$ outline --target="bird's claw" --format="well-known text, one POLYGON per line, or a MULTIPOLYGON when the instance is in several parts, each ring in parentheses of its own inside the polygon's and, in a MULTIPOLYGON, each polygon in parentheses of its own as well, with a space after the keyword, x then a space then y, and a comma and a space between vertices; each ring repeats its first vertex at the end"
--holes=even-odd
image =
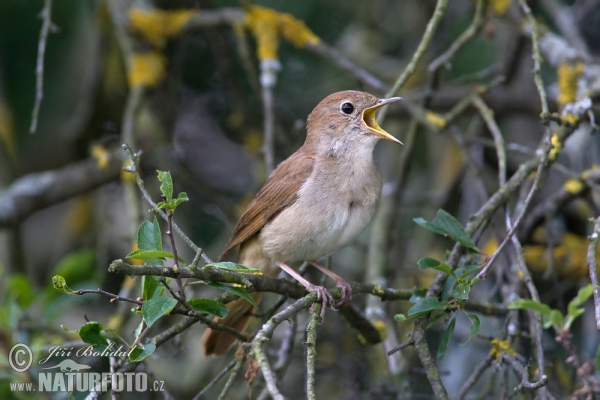
POLYGON ((306 289, 310 292, 316 292, 317 296, 317 302, 320 301, 322 302, 322 306, 320 314, 320 320, 324 322, 325 311, 328 307, 332 309, 338 311, 335 307, 335 300, 326 288, 322 286, 312 285, 306 289))
POLYGON ((335 303, 336 310, 337 309, 342 308, 348 306, 350 303, 352 299, 352 287, 347 281, 343 280, 342 281, 338 281, 336 287, 337 287, 341 288, 342 294, 341 299, 335 303))

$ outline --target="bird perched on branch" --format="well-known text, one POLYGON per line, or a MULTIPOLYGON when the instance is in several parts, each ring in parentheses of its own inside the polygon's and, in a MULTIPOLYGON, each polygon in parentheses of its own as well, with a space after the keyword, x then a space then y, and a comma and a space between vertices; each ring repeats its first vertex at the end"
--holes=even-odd
MULTIPOLYGON (((370 94, 357 91, 343 91, 328 96, 317 105, 308 117, 305 144, 277 167, 241 217, 223 254, 240 245, 238 263, 261 270, 265 276, 276 277, 281 269, 291 275, 310 291, 314 291, 326 307, 346 306, 351 300, 351 286, 343 278, 316 263, 321 258, 345 246, 358 237, 374 215, 382 189, 382 178, 372 155, 375 144, 381 138, 402 144, 378 125, 375 116, 376 109, 401 98, 380 99, 370 94), (336 286, 342 289, 342 299, 337 303, 325 288, 309 282, 288 265, 287 264, 306 260, 336 281, 336 286)), ((216 318, 215 322, 243 331, 249 322, 253 307, 247 300, 239 299, 228 304, 229 314, 224 318, 216 318)), ((235 343, 235 337, 224 331, 217 332, 207 329, 202 338, 205 355, 222 355, 235 343)), ((262 293, 252 293, 253 298, 258 302, 262 293)))

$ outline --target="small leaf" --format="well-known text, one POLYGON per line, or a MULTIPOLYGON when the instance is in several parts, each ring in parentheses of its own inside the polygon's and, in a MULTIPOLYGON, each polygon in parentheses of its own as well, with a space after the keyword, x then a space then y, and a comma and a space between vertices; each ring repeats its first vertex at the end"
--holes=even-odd
POLYGON ((145 302, 142 306, 142 314, 145 321, 148 327, 152 326, 154 322, 164 315, 170 313, 177 304, 177 300, 169 296, 162 296, 153 298, 145 302))
POLYGON ((449 275, 454 276, 451 266, 445 263, 436 260, 432 258, 422 258, 417 262, 421 270, 432 268, 439 271, 443 272, 449 275))
POLYGON ((156 345, 152 343, 148 343, 143 346, 143 349, 140 345, 136 345, 129 354, 129 361, 134 362, 140 362, 144 360, 153 353, 156 349, 156 345))
POLYGON ((517 299, 509 304, 508 307, 510 309, 525 309, 537 312, 546 318, 550 318, 551 309, 548 305, 541 303, 538 301, 523 299, 517 299))
POLYGON ((171 176, 168 171, 163 171, 157 170, 158 174, 158 179, 161 183, 160 188, 161 193, 165 196, 167 204, 172 200, 173 190, 173 184, 171 176))
POLYGON ((459 282, 455 285, 453 289, 449 291, 449 294, 456 297, 457 298, 463 300, 467 300, 470 292, 470 287, 467 283, 463 281, 464 282, 459 282))
POLYGON ((407 318, 405 315, 400 313, 401 314, 396 314, 394 317, 394 319, 400 322, 405 322, 410 320, 414 318, 407 318))
POLYGON ((177 198, 172 201, 174 207, 180 206, 179 205, 184 202, 189 201, 189 199, 186 193, 184 192, 182 192, 178 194, 177 198))
POLYGON ((480 321, 479 317, 475 314, 470 313, 466 313, 466 314, 470 320, 471 324, 470 331, 470 335, 468 339, 462 344, 460 344, 460 346, 464 346, 465 345, 469 342, 476 336, 480 329, 480 321))
POLYGON ((200 313, 212 314, 216 316, 221 318, 225 318, 228 313, 228 310, 226 306, 220 302, 214 300, 203 298, 196 298, 188 301, 188 304, 193 307, 194 310, 200 313))
MULTIPOLYGON (((137 238, 138 249, 151 251, 152 250, 162 251, 162 241, 160 227, 155 216, 152 223, 144 220, 138 229, 137 238)), ((159 258, 151 260, 146 260, 145 265, 164 265, 163 260, 159 258)))
MULTIPOLYGON (((145 260, 145 261, 157 259, 162 258, 174 258, 174 255, 171 253, 159 250, 143 250, 137 249, 128 254, 125 258, 138 259, 145 260)), ((180 257, 177 259, 184 264, 186 262, 180 257)))
POLYGON ((52 282, 55 289, 63 293, 68 294, 76 294, 75 292, 68 287, 65 280, 62 276, 57 275, 52 278, 52 282))
POLYGON ((409 317, 418 314, 426 313, 435 310, 442 310, 446 309, 446 305, 439 302, 438 298, 432 297, 428 297, 420 300, 410 309, 407 313, 409 317))
POLYGON ((247 292, 243 289, 227 285, 222 284, 218 282, 208 282, 207 284, 238 296, 245 299, 258 309, 258 305, 253 297, 247 292))
POLYGON ((440 362, 446 355, 448 349, 449 343, 453 333, 455 326, 456 321, 456 317, 452 319, 443 335, 442 336, 438 348, 437 361, 440 362))
POLYGON ((584 309, 578 308, 592 296, 594 288, 592 284, 588 284, 580 289, 577 295, 574 299, 569 302, 568 307, 568 315, 574 315, 575 317, 581 315, 584 309))
POLYGON ((102 332, 103 327, 100 323, 91 321, 85 324, 79 330, 79 335, 83 342, 90 344, 97 350, 102 352, 109 346, 108 342, 106 338, 102 332))
POLYGON ((473 242, 471 238, 465 231, 462 225, 457 219, 443 209, 439 209, 434 220, 430 222, 427 221, 422 218, 415 218, 414 221, 421 226, 434 232, 450 238, 461 243, 464 246, 474 251, 479 252, 479 251, 473 242))
POLYGON ((219 269, 231 271, 235 272, 255 274, 262 275, 262 271, 259 269, 249 267, 239 264, 231 262, 216 262, 218 263, 207 264, 202 268, 209 268, 213 267, 219 269))

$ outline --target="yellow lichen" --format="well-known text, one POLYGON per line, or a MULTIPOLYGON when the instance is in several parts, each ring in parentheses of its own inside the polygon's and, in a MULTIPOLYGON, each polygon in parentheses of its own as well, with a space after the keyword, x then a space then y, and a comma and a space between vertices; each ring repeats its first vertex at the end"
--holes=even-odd
POLYGON ((584 183, 581 180, 573 178, 567 180, 564 185, 565 189, 570 193, 575 195, 581 192, 585 187, 584 183))
POLYGON ((549 153, 548 158, 550 161, 554 161, 562 149, 562 144, 556 134, 553 134, 551 138, 552 149, 551 149, 549 153))
POLYGON ((576 124, 579 119, 580 118, 576 115, 571 113, 566 113, 560 117, 563 122, 567 124, 574 125, 576 124))
POLYGON ((91 150, 91 156, 97 161, 97 165, 99 169, 106 169, 108 166, 110 158, 110 153, 104 146, 100 145, 94 145, 91 150))
POLYGON ((178 35, 187 22, 196 14, 197 10, 145 10, 134 8, 129 11, 130 29, 141 36, 149 43, 158 48, 164 47, 168 38, 178 35))
POLYGON ((248 28, 256 38, 258 56, 260 60, 273 59, 277 59, 277 50, 279 43, 278 27, 279 23, 278 12, 264 7, 257 6, 253 6, 246 15, 246 24, 248 28))
POLYGON ((488 7, 493 13, 500 16, 504 15, 512 3, 512 0, 490 0, 488 7))
POLYGON ((281 29, 281 33, 283 37, 297 47, 302 48, 308 44, 317 45, 320 41, 319 37, 312 32, 305 24, 304 22, 296 18, 290 14, 285 13, 280 15, 281 29))
POLYGON ((572 64, 564 63, 557 68, 558 82, 559 94, 557 98, 557 103, 562 106, 575 101, 577 93, 578 81, 579 78, 583 72, 584 68, 583 63, 578 63, 572 64))
POLYGON ((303 22, 290 14, 278 12, 271 9, 259 6, 254 6, 246 13, 245 20, 246 26, 255 37, 257 42, 258 47, 257 51, 259 60, 272 59, 276 59, 279 42, 279 38, 282 37, 297 47, 301 48, 309 44, 316 44, 321 41, 303 22))
POLYGON ((499 360, 501 356, 505 353, 516 357, 516 352, 511 346, 509 340, 501 340, 496 338, 491 340, 492 347, 489 354, 497 360, 499 360))
POLYGON ((136 53, 131 57, 130 66, 128 74, 128 81, 131 88, 140 86, 147 87, 153 87, 157 85, 165 75, 166 69, 166 61, 165 57, 158 53, 154 52, 148 52, 144 53, 136 53))
POLYGON ((447 122, 441 115, 431 111, 427 111, 425 117, 427 121, 435 126, 440 128, 444 128, 445 127, 447 122))

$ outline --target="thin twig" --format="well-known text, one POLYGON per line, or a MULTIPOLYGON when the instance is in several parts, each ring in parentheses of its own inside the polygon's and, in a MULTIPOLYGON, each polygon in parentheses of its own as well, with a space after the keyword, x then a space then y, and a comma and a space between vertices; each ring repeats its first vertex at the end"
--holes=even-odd
POLYGON ((191 400, 199 400, 201 399, 203 394, 208 390, 224 376, 228 372, 238 363, 238 359, 234 359, 214 378, 191 400))
POLYGON ((40 14, 43 21, 38 44, 38 48, 36 68, 36 94, 34 106, 32 114, 32 119, 30 127, 30 133, 35 133, 37 129, 39 111, 43 97, 44 66, 44 62, 46 47, 48 36, 53 27, 51 16, 52 0, 44 0, 44 6, 40 14))
POLYGON ((549 114, 549 110, 546 93, 542 77, 541 76, 541 68, 542 58, 539 46, 539 31, 536 19, 532 14, 531 10, 527 4, 526 0, 518 0, 521 8, 528 20, 531 27, 532 45, 532 56, 534 63, 534 81, 539 95, 542 108, 542 119, 545 120, 549 114))
POLYGON ((589 269, 590 279, 593 286, 595 316, 597 328, 600 331, 600 291, 598 283, 597 268, 596 251, 600 237, 600 217, 598 217, 595 222, 593 232, 589 238, 590 242, 588 247, 587 256, 589 269))
POLYGON ((222 390, 219 395, 218 400, 222 400, 226 398, 228 392, 231 388, 240 370, 244 363, 245 357, 240 357, 242 358, 237 359, 231 371, 231 373, 222 390))
POLYGON ((309 322, 307 327, 306 352, 306 362, 307 370, 306 387, 307 399, 312 400, 316 400, 315 381, 315 360, 317 355, 316 348, 317 327, 319 326, 322 303, 317 302, 313 305, 309 322))
POLYGON ((498 163, 499 185, 504 186, 506 182, 506 154, 505 143, 501 132, 493 116, 493 112, 481 98, 480 96, 476 95, 472 97, 472 103, 478 110, 485 122, 493 138, 497 156, 498 158, 498 163))
POLYGON ((485 19, 485 14, 487 7, 488 0, 477 0, 476 8, 474 16, 470 25, 452 44, 443 54, 439 56, 433 61, 431 63, 428 68, 430 75, 435 75, 440 67, 450 62, 451 59, 461 50, 463 46, 473 38, 481 28, 485 19))
MULTIPOLYGON (((423 36, 411 60, 404 70, 400 75, 390 90, 386 93, 386 97, 391 97, 396 95, 410 77, 416 70, 418 64, 424 55, 440 22, 444 15, 448 4, 448 0, 438 0, 432 16, 428 22, 423 36)), ((379 118, 381 122, 385 119, 386 111, 385 107, 380 113, 379 118)))
POLYGON ((466 395, 468 391, 472 388, 479 379, 484 372, 491 367, 494 357, 488 354, 488 357, 478 365, 476 366, 471 374, 463 384, 459 390, 456 397, 458 400, 462 400, 466 395))

